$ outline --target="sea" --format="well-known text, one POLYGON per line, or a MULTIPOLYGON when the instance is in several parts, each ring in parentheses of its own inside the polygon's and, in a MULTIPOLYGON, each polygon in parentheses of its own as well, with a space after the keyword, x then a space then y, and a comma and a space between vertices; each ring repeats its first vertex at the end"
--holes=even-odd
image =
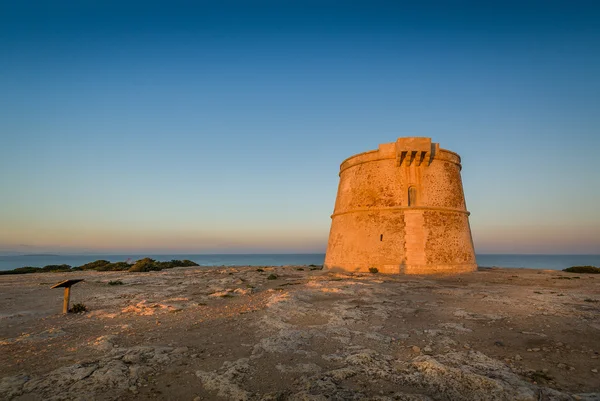
MULTIPOLYGON (((161 261, 168 261, 174 259, 189 259, 203 266, 274 266, 297 265, 323 265, 325 255, 321 253, 314 254, 171 254, 150 255, 130 254, 60 254, 4 255, 0 255, 0 270, 8 270, 25 266, 42 267, 49 265, 67 264, 73 267, 101 259, 107 260, 111 262, 126 261, 134 262, 136 260, 148 257, 161 261)), ((545 255, 489 254, 477 254, 477 262, 480 267, 526 268, 560 270, 573 266, 585 265, 600 266, 600 255, 545 255)))

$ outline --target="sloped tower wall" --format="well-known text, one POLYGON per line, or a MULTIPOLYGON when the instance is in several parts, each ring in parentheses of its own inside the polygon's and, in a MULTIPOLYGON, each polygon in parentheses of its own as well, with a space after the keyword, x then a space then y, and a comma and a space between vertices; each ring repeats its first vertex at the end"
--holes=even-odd
POLYGON ((364 272, 375 266, 382 273, 411 274, 454 273, 473 271, 477 268, 460 172, 461 160, 458 154, 441 148, 429 138, 408 137, 398 139, 395 143, 381 144, 377 150, 357 154, 345 160, 340 166, 340 180, 325 259, 325 269, 364 272))

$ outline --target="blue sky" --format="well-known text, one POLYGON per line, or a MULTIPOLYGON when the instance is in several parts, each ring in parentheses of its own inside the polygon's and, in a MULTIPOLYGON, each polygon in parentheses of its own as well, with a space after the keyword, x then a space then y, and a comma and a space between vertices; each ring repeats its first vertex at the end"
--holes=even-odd
POLYGON ((40 2, 0 4, 0 251, 39 252, 324 252, 338 183, 339 162, 349 156, 403 136, 425 136, 462 155, 464 185, 476 249, 480 253, 600 253, 600 182, 597 155, 600 144, 600 7, 591 2, 418 2, 280 2, 145 2, 40 2))

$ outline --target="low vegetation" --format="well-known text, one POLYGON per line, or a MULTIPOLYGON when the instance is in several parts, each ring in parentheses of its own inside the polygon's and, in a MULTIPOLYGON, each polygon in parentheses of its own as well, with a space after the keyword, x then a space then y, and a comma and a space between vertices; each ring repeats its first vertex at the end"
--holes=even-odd
POLYGON ((183 267, 198 266, 198 264, 190 260, 157 261, 150 258, 143 258, 132 264, 125 262, 112 262, 105 260, 99 260, 75 267, 66 264, 58 265, 49 265, 42 267, 36 267, 28 266, 5 271, 0 271, 0 275, 57 272, 88 271, 92 270, 97 271, 121 271, 138 272, 159 271, 164 269, 168 269, 176 267, 183 267))
POLYGON ((69 311, 71 313, 83 313, 87 311, 87 308, 85 304, 81 303, 77 303, 73 305, 69 311))
POLYGON ((547 383, 553 381, 553 378, 546 372, 538 370, 539 371, 528 372, 530 373, 526 374, 533 382, 540 383, 547 383))
POLYGON ((274 274, 270 274, 267 278, 269 280, 274 280, 278 278, 278 276, 274 274))
POLYGON ((573 266, 562 270, 562 271, 573 273, 583 273, 596 274, 600 274, 600 269, 599 267, 591 266, 573 266))
POLYGON ((91 262, 74 268, 74 270, 93 270, 104 271, 106 266, 112 265, 110 264, 112 263, 107 260, 96 260, 98 261, 91 262))
POLYGON ((5 274, 23 274, 34 273, 43 272, 42 268, 36 267, 27 266, 25 267, 17 268, 12 270, 2 271, 0 271, 0 275, 5 274))
POLYGON ((66 264, 63 264, 59 265, 48 265, 43 267, 41 271, 54 272, 60 272, 69 271, 71 270, 71 266, 66 264))
POLYGON ((370 267, 369 270, 369 272, 375 274, 379 272, 379 270, 375 267, 370 267))
POLYGON ((108 284, 109 285, 113 286, 118 285, 123 285, 123 282, 120 280, 112 280, 114 281, 109 281, 108 284))
POLYGON ((72 271, 71 266, 66 264, 60 265, 48 265, 40 268, 40 267, 27 266, 10 270, 4 271, 0 271, 0 275, 7 274, 23 274, 34 273, 57 272, 63 272, 72 271))

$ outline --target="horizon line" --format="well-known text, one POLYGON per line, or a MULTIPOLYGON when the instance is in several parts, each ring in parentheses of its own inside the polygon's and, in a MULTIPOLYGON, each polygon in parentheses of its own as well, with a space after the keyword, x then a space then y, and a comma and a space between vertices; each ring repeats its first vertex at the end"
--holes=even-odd
MULTIPOLYGON (((158 256, 173 256, 177 255, 202 256, 211 256, 234 255, 240 256, 261 255, 318 255, 327 253, 325 252, 284 252, 234 253, 179 253, 175 252, 169 253, 162 252, 158 253, 149 252, 145 253, 132 252, 128 253, 114 253, 106 252, 94 253, 90 252, 76 253, 32 253, 28 254, 22 253, 18 253, 11 251, 0 251, 0 256, 26 257, 27 256, 100 256, 104 255, 119 256, 139 256, 143 255, 158 256)), ((600 256, 600 253, 483 253, 475 252, 476 255, 508 255, 531 256, 600 256)))

